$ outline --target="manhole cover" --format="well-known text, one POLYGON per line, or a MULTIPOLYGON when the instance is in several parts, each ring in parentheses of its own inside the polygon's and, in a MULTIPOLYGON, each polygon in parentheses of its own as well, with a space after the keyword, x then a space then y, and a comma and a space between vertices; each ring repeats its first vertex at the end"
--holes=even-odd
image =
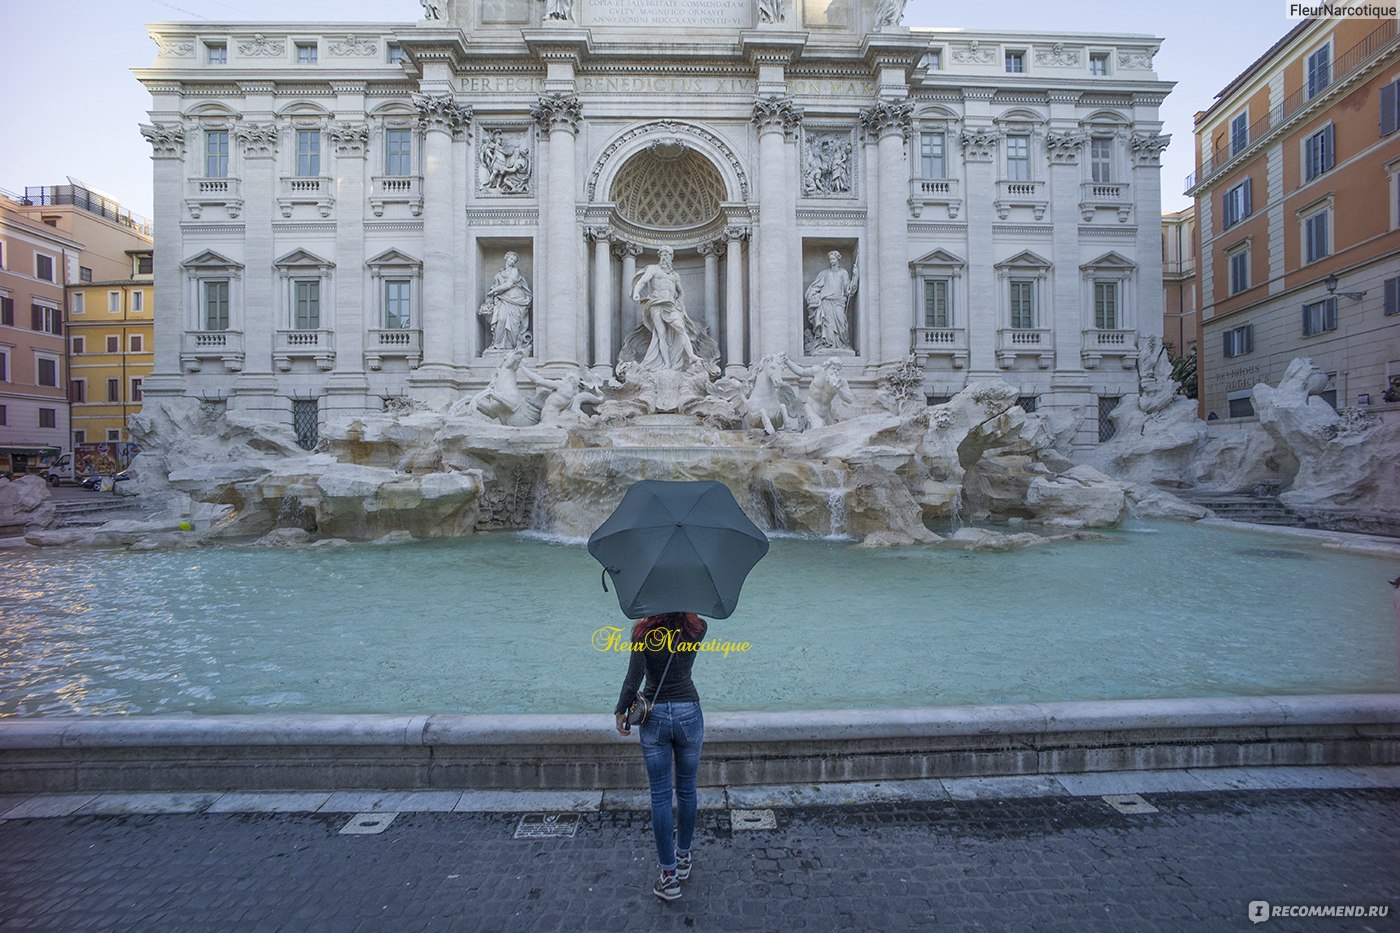
POLYGON ((1102 797, 1105 802, 1120 813, 1129 814, 1142 814, 1159 812, 1157 808, 1145 800, 1142 796, 1135 794, 1127 795, 1106 795, 1102 797))
POLYGON ((742 810, 736 809, 731 811, 731 826, 733 831, 750 830, 776 830, 776 819, 774 811, 770 809, 742 810))
POLYGON ((557 838, 570 838, 574 836, 579 825, 580 815, 575 813, 552 814, 548 812, 522 815, 514 833, 514 839, 557 838))
POLYGON ((363 835, 378 834, 383 832, 390 824, 398 814, 397 812, 383 812, 381 813, 363 813, 357 814, 340 830, 340 834, 363 835))

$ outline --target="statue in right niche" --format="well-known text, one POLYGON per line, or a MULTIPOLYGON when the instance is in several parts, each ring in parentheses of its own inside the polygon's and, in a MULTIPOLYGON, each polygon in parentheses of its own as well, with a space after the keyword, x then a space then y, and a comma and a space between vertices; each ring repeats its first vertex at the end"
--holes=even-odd
POLYGON ((827 254, 829 266, 817 275, 805 292, 807 319, 805 353, 809 356, 832 352, 845 353, 854 352, 850 337, 849 303, 857 290, 859 282, 858 267, 849 273, 841 266, 841 252, 833 250, 827 254))
POLYGON ((519 255, 512 251, 505 254, 503 267, 496 275, 478 312, 480 316, 486 318, 490 326, 491 340, 487 349, 491 351, 506 351, 529 347, 532 339, 529 327, 529 313, 532 297, 530 286, 518 267, 519 255))

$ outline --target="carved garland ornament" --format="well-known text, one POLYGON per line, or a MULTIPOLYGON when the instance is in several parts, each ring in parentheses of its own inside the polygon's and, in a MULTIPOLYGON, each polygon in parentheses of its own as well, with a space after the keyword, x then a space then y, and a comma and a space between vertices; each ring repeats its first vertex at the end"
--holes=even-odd
POLYGON ((286 54, 286 46, 283 40, 271 40, 260 34, 255 34, 251 40, 239 42, 238 48, 239 54, 246 57, 279 57, 286 54))
POLYGON ((361 37, 347 35, 343 39, 330 41, 328 48, 331 56, 350 57, 371 57, 377 55, 378 47, 376 43, 361 37))
POLYGON ((426 131, 433 130, 457 134, 464 130, 471 122, 472 107, 456 103, 450 95, 437 95, 413 94, 413 102, 418 114, 418 123, 420 130, 426 131))
POLYGON ((965 47, 955 48, 952 53, 953 60, 958 63, 965 64, 991 64, 995 58, 994 50, 990 48, 981 48, 978 40, 973 40, 965 47))
POLYGON ((1155 50, 1142 50, 1140 51, 1121 51, 1118 56, 1118 63, 1120 68, 1134 70, 1151 70, 1153 66, 1153 59, 1155 55, 1155 50))
POLYGON ((1066 49, 1062 43, 1055 43, 1052 49, 1037 48, 1035 52, 1035 62, 1041 65, 1066 67, 1079 65, 1081 60, 1080 51, 1066 49))
POLYGON ((141 133, 152 146, 154 158, 179 158, 183 156, 185 147, 185 130, 180 124, 164 124, 148 125, 142 124, 140 128, 141 133))
POLYGON ((862 110, 859 115, 860 123, 868 134, 881 138, 897 133, 907 139, 910 135, 914 105, 911 101, 878 101, 871 107, 862 110))
POLYGON ((554 94, 538 98, 536 105, 531 110, 531 115, 544 131, 548 132, 558 128, 572 133, 576 133, 582 118, 580 99, 576 95, 562 94, 554 94))
POLYGON ((158 34, 151 34, 150 37, 157 46, 161 57, 174 57, 181 58, 193 56, 194 51, 194 42, 186 39, 168 39, 158 34))

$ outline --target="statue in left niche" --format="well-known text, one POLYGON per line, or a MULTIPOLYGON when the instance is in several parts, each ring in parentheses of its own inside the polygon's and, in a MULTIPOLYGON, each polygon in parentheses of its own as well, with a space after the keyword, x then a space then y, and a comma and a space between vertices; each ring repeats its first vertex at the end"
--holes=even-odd
POLYGON ((529 325, 529 311, 532 300, 532 294, 529 284, 518 268, 519 255, 511 250, 505 254, 503 266, 496 275, 478 312, 480 316, 487 318, 491 329, 491 340, 487 351, 507 351, 529 347, 532 341, 529 325))
POLYGON ((574 0, 547 0, 547 6, 545 16, 545 21, 566 22, 574 22, 574 0))

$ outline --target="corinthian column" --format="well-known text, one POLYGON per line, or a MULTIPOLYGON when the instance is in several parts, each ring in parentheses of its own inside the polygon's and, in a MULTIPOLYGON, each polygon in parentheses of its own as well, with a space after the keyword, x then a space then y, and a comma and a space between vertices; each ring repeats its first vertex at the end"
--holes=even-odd
POLYGON ((704 258, 704 300, 703 319, 712 338, 719 344, 719 257, 725 250, 723 239, 701 244, 697 250, 704 258))
POLYGON ((442 379, 450 377, 453 354, 453 268, 455 257, 453 230, 454 209, 452 167, 453 137, 462 136, 470 122, 471 108, 456 103, 451 96, 415 95, 414 100, 425 147, 423 224, 425 245, 423 271, 423 363, 415 374, 415 381, 442 379))
MULTIPOLYGON (((162 236, 154 240, 154 263, 162 272, 156 279, 154 289, 154 370, 144 385, 147 394, 177 394, 181 387, 181 343, 187 324, 184 315, 183 281, 180 272, 181 253, 183 249, 180 223, 183 206, 185 132, 180 124, 141 125, 141 132, 153 147, 155 211, 154 221, 162 236)), ((194 329, 204 329, 202 323, 194 329)))
POLYGON ((612 363, 613 281, 610 255, 612 230, 605 226, 589 228, 587 234, 594 242, 593 299, 593 348, 592 359, 594 366, 610 368, 612 363))
POLYGON ((759 305, 755 327, 756 345, 751 348, 753 358, 789 350, 789 308, 800 308, 800 302, 785 291, 791 277, 787 268, 788 247, 796 236, 795 205, 786 198, 788 167, 785 163, 785 139, 794 134, 802 119, 802 112, 789 97, 769 96, 755 100, 753 118, 759 132, 759 217, 757 246, 763 273, 759 281, 759 305))
POLYGON ((750 233, 747 229, 740 227, 727 227, 724 234, 727 243, 726 254, 726 293, 724 311, 724 356, 727 373, 732 374, 734 369, 743 365, 744 305, 744 291, 742 245, 750 233))
MULTIPOLYGON (((880 101, 860 113, 860 120, 866 131, 878 138, 878 219, 879 295, 874 297, 878 302, 879 326, 879 347, 862 348, 862 355, 883 363, 894 363, 908 355, 912 346, 913 313, 910 282, 907 227, 909 175, 905 161, 905 142, 910 132, 913 104, 906 100, 880 101)), ((866 308, 874 310, 873 301, 867 296, 866 308)))
POLYGON ((581 115, 580 99, 570 94, 553 94, 539 99, 531 114, 548 135, 547 175, 547 197, 542 225, 545 230, 546 289, 543 303, 537 300, 536 308, 548 309, 546 314, 536 316, 536 354, 542 362, 581 362, 585 359, 579 327, 579 295, 580 281, 578 227, 576 216, 575 139, 581 115))

